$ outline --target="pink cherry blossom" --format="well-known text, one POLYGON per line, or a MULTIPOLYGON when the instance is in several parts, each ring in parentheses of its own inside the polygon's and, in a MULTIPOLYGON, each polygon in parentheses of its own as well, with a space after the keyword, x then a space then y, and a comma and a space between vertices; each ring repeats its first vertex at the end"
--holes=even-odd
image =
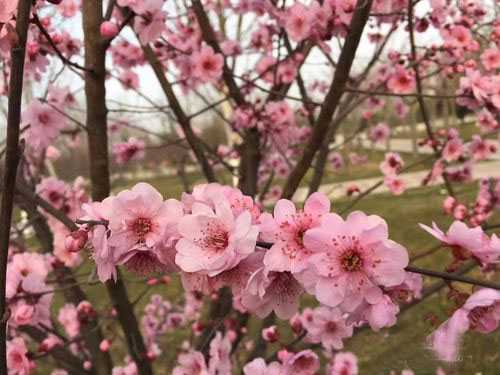
POLYGON ((480 227, 469 228, 465 223, 457 220, 452 223, 446 234, 439 229, 434 222, 432 228, 422 224, 419 224, 421 228, 428 232, 439 240, 444 244, 451 247, 455 252, 455 254, 461 257, 466 257, 470 254, 480 261, 482 264, 497 263, 500 259, 500 244, 494 234, 490 240, 480 227))
POLYGON ((176 245, 177 253, 175 259, 176 264, 185 272, 201 272, 210 276, 214 276, 224 271, 235 267, 242 260, 251 254, 255 248, 259 228, 251 223, 251 215, 249 211, 244 211, 237 216, 234 215, 225 197, 220 197, 214 203, 214 209, 203 203, 194 203, 192 207, 192 214, 184 216, 177 225, 181 238, 176 245))
POLYGON ((197 351, 190 351, 192 352, 184 353, 179 355, 178 360, 179 365, 173 369, 172 375, 209 375, 206 363, 202 353, 197 351))
POLYGON ((166 13, 161 10, 163 4, 163 0, 148 0, 139 2, 135 10, 141 15, 135 18, 134 27, 138 34, 141 44, 144 45, 153 42, 161 36, 167 30, 165 23, 166 17, 166 13), (141 7, 142 9, 136 9, 141 7))
POLYGON ((213 82, 217 80, 222 74, 224 63, 224 59, 221 54, 215 53, 212 47, 207 46, 203 46, 200 50, 196 52, 191 56, 191 60, 193 65, 193 73, 196 78, 203 82, 213 82))
POLYGON ((428 342, 431 348, 437 355, 440 360, 451 362, 456 361, 459 351, 459 347, 462 335, 470 329, 483 333, 488 333, 497 329, 500 322, 500 292, 492 289, 481 289, 470 296, 462 307, 454 312, 450 319, 445 322, 428 338, 428 342))
POLYGON ((369 135, 368 135, 370 140, 375 143, 380 143, 384 142, 390 137, 391 131, 389 126, 385 123, 378 123, 377 125, 371 128, 370 127, 369 135))
POLYGON ((232 366, 230 357, 231 353, 232 345, 227 334, 224 336, 218 331, 212 341, 211 340, 209 354, 210 352, 209 368, 209 372, 213 374, 227 375, 231 375, 232 366))
POLYGON ((112 232, 112 236, 109 240, 111 245, 129 250, 137 246, 143 246, 151 248, 161 241, 164 233, 168 225, 176 222, 180 218, 175 216, 171 215, 171 209, 175 210, 176 202, 172 200, 164 202, 160 193, 150 185, 145 183, 138 183, 129 190, 125 190, 119 193, 112 201, 113 214, 110 218, 109 222, 109 226, 112 232))
POLYGON ((15 14, 16 8, 17 10, 17 5, 19 0, 2 0, 1 4, 0 5, 0 23, 7 23, 15 14))
POLYGON ((131 137, 126 141, 128 142, 113 144, 113 153, 117 164, 122 165, 132 160, 140 160, 144 158, 145 152, 145 145, 144 141, 131 137))
POLYGON ((481 56, 481 61, 486 70, 492 70, 499 69, 500 67, 500 51, 496 48, 489 48, 484 51, 481 56))
MULTIPOLYGON (((98 225, 93 227, 89 237, 93 247, 93 257, 97 267, 97 273, 101 282, 104 282, 111 278, 116 279, 117 274, 116 267, 120 258, 124 253, 124 249, 120 249, 109 245, 108 240, 108 236, 109 232, 104 225, 98 225)), ((112 208, 114 197, 109 197, 101 202, 94 202, 82 205, 82 209, 85 215, 80 219, 109 222, 113 212, 112 208)))
POLYGON ((273 243, 272 247, 267 251, 264 260, 265 266, 271 270, 276 271, 289 271, 293 273, 299 272, 305 269, 308 265, 306 261, 313 252, 304 243, 304 235, 306 231, 319 225, 321 217, 330 211, 330 202, 324 193, 314 193, 305 202, 303 211, 297 211, 295 206, 291 201, 282 199, 277 202, 274 209, 274 217, 267 213, 263 213, 260 219, 261 223, 260 227, 262 239, 273 243))
POLYGON ((449 31, 444 34, 445 42, 449 43, 453 47, 465 48, 469 48, 472 43, 472 37, 469 30, 466 27, 459 25, 452 27, 449 31))
POLYGON ((329 375, 358 375, 358 359, 353 353, 349 352, 338 352, 333 358, 333 359, 328 366, 326 374, 329 375))
POLYGON ((125 89, 129 90, 135 90, 139 89, 139 77, 134 71, 130 70, 126 70, 121 73, 119 77, 119 80, 125 89))
POLYGON ((380 165, 380 169, 385 176, 393 176, 399 174, 404 166, 404 161, 398 153, 390 152, 385 154, 384 161, 380 165))
POLYGON ((7 342, 6 356, 7 362, 7 366, 9 370, 9 374, 16 375, 29 375, 32 366, 28 357, 27 358, 28 350, 25 341, 21 337, 17 337, 7 342))
POLYGON ((312 15, 306 6, 299 2, 296 2, 293 6, 288 9, 285 20, 285 27, 292 40, 299 42, 307 38, 310 32, 313 20, 312 15))
POLYGON ((406 249, 388 238, 388 230, 386 222, 376 215, 368 216, 361 212, 357 211, 350 214, 345 221, 339 216, 335 214, 329 214, 324 216, 319 227, 308 230, 304 237, 304 244, 314 252, 309 261, 314 268, 313 276, 307 275, 306 289, 315 295, 320 302, 331 307, 340 306, 347 311, 352 311, 364 301, 371 304, 379 302, 383 296, 381 287, 391 287, 399 284, 404 280, 405 274, 404 268, 408 265, 408 255, 406 249))
POLYGON ((384 180, 384 185, 388 187, 392 194, 396 195, 400 195, 403 194, 406 189, 406 185, 403 179, 400 178, 395 176, 386 176, 384 180))
POLYGON ((160 194, 150 185, 143 183, 139 183, 130 190, 124 190, 115 197, 107 199, 100 204, 84 206, 88 218, 92 220, 101 220, 109 221, 109 234, 104 226, 99 226, 93 231, 92 240, 95 250, 95 258, 98 265, 98 273, 103 280, 115 275, 115 265, 124 264, 136 272, 142 273, 164 268, 159 252, 164 246, 165 236, 176 224, 182 214, 182 205, 178 201, 171 199, 164 202, 160 194))
POLYGON ((353 327, 347 324, 340 309, 322 306, 313 310, 311 322, 307 326, 307 333, 306 340, 313 343, 321 343, 323 347, 327 350, 333 349, 338 350, 343 348, 343 344, 342 340, 352 336, 353 331, 353 327))
POLYGON ((464 148, 462 140, 459 138, 451 138, 445 145, 442 151, 443 158, 448 162, 455 161, 460 157, 462 156, 464 152, 464 148))
POLYGON ((255 272, 249 280, 247 288, 242 292, 241 301, 244 307, 258 316, 262 318, 266 316, 274 310, 277 316, 282 319, 289 319, 297 312, 300 295, 303 293, 303 289, 290 272, 278 272, 270 271, 264 268, 261 268, 255 272))
POLYGON ((73 338, 77 336, 80 332, 80 328, 81 328, 76 307, 72 304, 65 304, 59 311, 58 317, 58 321, 64 328, 69 337, 73 338))
POLYGON ((38 100, 33 100, 23 113, 23 123, 30 126, 29 127, 26 134, 26 141, 34 150, 39 151, 49 146, 57 137, 62 129, 66 127, 66 120, 63 115, 58 112, 50 106, 41 102, 38 100))
POLYGON ((397 320, 397 314, 399 313, 399 309, 398 305, 393 302, 389 296, 383 295, 381 300, 373 304, 368 304, 361 308, 363 319, 367 321, 371 329, 377 332, 381 329, 386 327, 390 327, 396 324, 397 320))
POLYGON ((256 358, 248 363, 243 367, 243 371, 244 375, 282 375, 282 365, 277 362, 271 362, 268 366, 263 358, 256 358))
POLYGON ((345 166, 345 163, 342 154, 338 152, 332 152, 334 153, 330 153, 328 159, 333 170, 336 171, 340 170, 341 169, 345 166))
POLYGON ((497 152, 496 145, 490 141, 485 139, 482 139, 480 135, 474 134, 472 139, 468 146, 470 154, 472 155, 473 160, 478 161, 484 160, 490 158, 493 154, 497 152))
POLYGON ((287 360, 283 364, 283 375, 314 375, 320 368, 320 364, 318 356, 311 350, 305 350, 289 356, 287 360))
POLYGON ((395 69, 394 73, 391 76, 387 82, 387 88, 392 92, 399 94, 405 94, 410 93, 414 91, 416 86, 415 79, 411 73, 402 66, 398 65, 395 69))

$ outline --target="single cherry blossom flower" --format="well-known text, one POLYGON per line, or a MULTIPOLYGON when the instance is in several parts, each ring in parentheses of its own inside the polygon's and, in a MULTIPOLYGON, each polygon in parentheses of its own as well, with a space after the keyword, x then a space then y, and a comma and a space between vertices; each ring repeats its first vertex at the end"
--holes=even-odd
POLYGON ((323 217, 319 227, 308 230, 304 237, 304 244, 314 252, 309 261, 314 268, 314 272, 308 272, 300 277, 307 290, 314 294, 321 303, 332 307, 339 306, 346 311, 353 311, 364 301, 370 304, 378 303, 383 298, 382 287, 389 287, 401 284, 405 277, 404 269, 408 264, 408 254, 405 248, 388 238, 388 230, 386 222, 381 218, 374 215, 369 216, 358 211, 350 214, 345 221, 339 216, 335 214, 328 214, 323 217))

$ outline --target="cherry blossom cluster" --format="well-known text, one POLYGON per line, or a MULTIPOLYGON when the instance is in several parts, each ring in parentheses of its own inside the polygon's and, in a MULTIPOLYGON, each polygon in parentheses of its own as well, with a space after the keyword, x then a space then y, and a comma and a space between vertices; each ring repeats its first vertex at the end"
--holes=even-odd
POLYGON ((468 259, 473 258, 484 267, 495 264, 500 262, 500 239, 494 234, 490 237, 486 235, 481 227, 477 226, 470 228, 464 222, 456 220, 451 225, 446 233, 440 230, 438 226, 434 223, 432 228, 420 223, 420 227, 439 240, 445 246, 450 247, 456 262, 460 262, 468 259))
POLYGON ((144 158, 145 150, 144 152, 145 145, 144 141, 137 139, 131 136, 126 142, 120 143, 115 143, 113 146, 113 153, 115 157, 115 160, 118 165, 122 165, 132 160, 140 160, 144 158))
MULTIPOLYGON (((140 183, 101 202, 83 204, 81 220, 86 223, 79 229, 88 234, 99 277, 103 282, 116 276, 116 266, 122 265, 135 272, 148 275, 154 272, 180 271, 185 290, 210 294, 225 286, 232 289, 235 307, 241 311, 250 311, 263 318, 273 310, 281 319, 289 319, 297 312, 300 296, 307 291, 325 306, 317 314, 320 321, 321 311, 346 322, 346 332, 352 331, 352 324, 359 325, 366 322, 375 330, 393 325, 399 310, 397 302, 407 302, 420 294, 421 282, 420 276, 404 272, 409 259, 405 248, 389 239, 387 224, 379 217, 358 212, 351 213, 345 220, 330 211, 330 203, 324 194, 314 193, 306 202, 303 210, 298 210, 290 200, 278 200, 273 214, 262 212, 250 197, 245 196, 237 189, 216 184, 200 185, 195 187, 192 194, 184 194, 181 202, 170 198, 165 201, 151 185, 140 183)), ((311 340, 318 340, 317 336, 310 334, 311 340)), ((328 321, 316 324, 329 325, 328 321)))

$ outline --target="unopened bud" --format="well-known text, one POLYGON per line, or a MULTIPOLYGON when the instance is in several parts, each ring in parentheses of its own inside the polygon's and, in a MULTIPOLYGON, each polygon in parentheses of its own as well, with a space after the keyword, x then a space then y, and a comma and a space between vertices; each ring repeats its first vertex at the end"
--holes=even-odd
POLYGON ((114 22, 108 21, 104 21, 100 26, 100 31, 101 35, 103 38, 110 39, 116 36, 119 32, 118 27, 114 22))
POLYGON ((86 230, 79 229, 79 230, 72 232, 66 237, 65 242, 65 247, 67 251, 72 252, 78 252, 83 249, 83 248, 87 242, 88 238, 88 234, 86 230))

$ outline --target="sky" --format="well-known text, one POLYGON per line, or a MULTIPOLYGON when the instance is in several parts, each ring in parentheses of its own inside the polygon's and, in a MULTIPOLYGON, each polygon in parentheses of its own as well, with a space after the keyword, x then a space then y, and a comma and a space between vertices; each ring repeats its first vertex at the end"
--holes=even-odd
MULTIPOLYGON (((158 105, 166 105, 166 100, 150 67, 146 65, 133 69, 140 77, 140 91, 158 105)), ((311 82, 316 79, 329 79, 332 75, 332 69, 324 65, 326 58, 315 48, 300 72, 307 82, 311 82)), ((116 79, 108 79, 106 85, 108 97, 129 105, 136 106, 150 105, 139 95, 132 91, 124 89, 116 79)), ((375 46, 367 40, 367 32, 374 29, 367 27, 365 31, 356 55, 353 71, 361 71, 374 52, 375 46)), ((76 93, 77 99, 83 103, 83 80, 77 75, 67 69, 54 83, 59 86, 68 86, 76 93)), ((51 17, 52 21, 78 39, 82 39, 83 33, 81 23, 81 15, 79 14, 73 18, 63 22, 57 17, 51 17)), ((392 36, 387 48, 404 52, 409 50, 407 33, 400 27, 392 36)), ((140 125, 153 130, 158 130, 165 126, 166 116, 159 116, 155 114, 149 116, 140 114, 140 125)), ((202 102, 193 95, 186 95, 177 89, 178 96, 187 113, 192 113, 203 106, 202 102)), ((417 44, 422 46, 440 42, 439 32, 430 27, 427 32, 418 34, 417 44)), ((35 82, 26 82, 26 86, 31 88, 32 94, 26 96, 27 100, 44 94, 47 84, 47 79, 39 83, 35 82)), ((254 65, 258 56, 254 54, 247 57, 242 57, 238 64, 240 72, 254 65)), ((424 0, 417 5, 415 13, 418 17, 426 14, 430 7, 428 0, 424 0)), ((227 29, 230 38, 234 37, 236 28, 236 17, 230 17, 227 21, 227 29)), ((249 16, 243 26, 243 31, 258 22, 266 21, 261 18, 249 16)), ((199 91, 204 93, 210 102, 217 100, 217 96, 212 89, 203 88, 199 91)), ((120 33, 120 38, 125 38, 136 43, 136 39, 130 29, 126 28, 120 33)), ((338 56, 339 52, 337 41, 333 40, 330 44, 332 51, 331 55, 335 61, 338 56)), ((174 15, 175 11, 171 1, 167 1, 165 6, 168 15, 174 15)), ((61 67, 60 62, 50 65, 54 74, 61 67)), ((298 95, 297 88, 293 87, 289 95, 298 95)), ((196 121, 200 123, 206 122, 208 114, 196 121)), ((82 59, 74 56, 72 60, 83 64, 82 59)), ((116 104, 109 101, 108 108, 117 108, 116 104)), ((387 32, 389 26, 383 25, 380 31, 387 32)), ((110 113, 111 122, 117 117, 116 113, 110 113)), ((127 120, 133 119, 133 115, 127 113, 127 120)), ((108 53, 108 66, 111 66, 111 59, 108 53)), ((6 109, 6 100, 1 103, 6 109)), ((57 56, 50 58, 57 60, 57 56)), ((487 0, 491 2, 496 0, 487 0)))

